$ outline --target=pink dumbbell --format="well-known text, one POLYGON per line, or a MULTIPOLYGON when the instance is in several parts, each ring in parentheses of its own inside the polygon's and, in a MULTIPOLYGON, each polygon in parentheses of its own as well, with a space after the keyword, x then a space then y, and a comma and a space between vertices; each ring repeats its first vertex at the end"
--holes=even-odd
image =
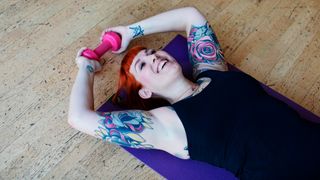
POLYGON ((100 45, 96 48, 94 50, 88 49, 90 48, 85 49, 82 53, 82 56, 87 57, 87 58, 99 61, 101 56, 109 50, 111 49, 114 51, 118 50, 120 48, 121 44, 121 39, 120 35, 114 32, 106 32, 102 39, 102 41, 100 45))

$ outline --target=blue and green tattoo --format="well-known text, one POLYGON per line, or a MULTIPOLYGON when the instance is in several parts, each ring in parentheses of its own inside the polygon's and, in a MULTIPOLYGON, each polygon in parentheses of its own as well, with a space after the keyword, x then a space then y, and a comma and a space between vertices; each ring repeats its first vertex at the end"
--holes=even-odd
POLYGON ((144 35, 144 29, 139 25, 137 26, 129 27, 129 30, 130 28, 133 32, 132 31, 133 35, 133 38, 139 37, 144 35))
POLYGON ((188 45, 189 58, 194 68, 193 68, 195 72, 193 73, 200 74, 198 66, 202 64, 220 65, 224 65, 225 66, 224 56, 217 38, 215 34, 210 25, 206 21, 205 25, 201 26, 196 26, 192 25, 187 41, 188 45))
POLYGON ((91 65, 87 65, 86 69, 87 69, 88 72, 93 73, 94 71, 93 67, 91 65))
POLYGON ((104 140, 112 142, 123 146, 135 148, 153 148, 153 145, 147 144, 145 139, 140 135, 145 129, 153 129, 151 125, 153 124, 151 120, 151 114, 147 112, 143 111, 136 110, 136 111, 125 112, 121 111, 117 112, 98 112, 98 115, 102 118, 98 121, 100 125, 96 131, 95 129, 96 136, 101 138, 104 140))

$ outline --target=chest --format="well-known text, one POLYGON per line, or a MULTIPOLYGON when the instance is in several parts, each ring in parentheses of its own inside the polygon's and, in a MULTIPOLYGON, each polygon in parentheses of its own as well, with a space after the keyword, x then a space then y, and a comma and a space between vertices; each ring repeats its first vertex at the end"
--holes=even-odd
MULTIPOLYGON (((173 107, 162 107, 157 109, 155 113, 157 117, 166 130, 166 137, 163 137, 163 141, 158 145, 161 146, 161 149, 177 157, 184 159, 189 159, 188 142, 187 133, 184 126, 183 122, 181 122, 185 119, 181 119, 173 107)), ((193 98, 198 95, 202 93, 209 84, 210 84, 211 80, 210 78, 202 78, 196 82, 200 85, 199 86, 189 98, 193 98)), ((192 109, 185 109, 185 111, 189 111, 196 112, 198 110, 190 108, 192 109)), ((192 104, 189 105, 192 107, 192 104)))

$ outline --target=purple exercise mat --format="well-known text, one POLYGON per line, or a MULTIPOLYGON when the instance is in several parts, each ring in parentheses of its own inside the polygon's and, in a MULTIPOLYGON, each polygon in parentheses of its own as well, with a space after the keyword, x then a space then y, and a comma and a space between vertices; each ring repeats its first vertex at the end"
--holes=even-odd
MULTIPOLYGON (((232 173, 228 171, 221 168, 197 161, 189 160, 183 160, 175 157, 163 151, 155 150, 148 150, 128 148, 123 148, 130 153, 156 171, 164 177, 168 179, 199 179, 203 180, 207 179, 224 180, 233 180, 237 179, 232 173)), ((182 65, 184 74, 187 78, 192 79, 192 67, 188 59, 187 43, 186 38, 178 34, 163 50, 164 50, 174 57, 182 65)), ((300 116, 306 119, 311 121, 320 123, 320 118, 311 112, 307 110, 285 97, 263 84, 261 84, 267 93, 286 103, 298 112, 300 116)), ((97 110, 99 111, 105 111, 124 110, 119 107, 114 105, 113 105, 110 100, 110 99, 97 110)), ((231 65, 228 66, 231 71, 240 71, 231 65)))

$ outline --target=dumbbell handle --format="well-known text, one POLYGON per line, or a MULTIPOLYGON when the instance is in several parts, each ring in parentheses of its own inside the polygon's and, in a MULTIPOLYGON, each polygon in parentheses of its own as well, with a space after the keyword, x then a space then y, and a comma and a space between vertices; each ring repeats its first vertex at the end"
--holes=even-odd
POLYGON ((102 39, 102 41, 100 45, 93 50, 92 50, 88 48, 86 49, 82 52, 82 56, 86 57, 89 59, 91 59, 99 61, 101 56, 105 53, 111 49, 114 51, 118 50, 120 48, 121 44, 121 39, 120 35, 114 32, 106 32, 102 39))

